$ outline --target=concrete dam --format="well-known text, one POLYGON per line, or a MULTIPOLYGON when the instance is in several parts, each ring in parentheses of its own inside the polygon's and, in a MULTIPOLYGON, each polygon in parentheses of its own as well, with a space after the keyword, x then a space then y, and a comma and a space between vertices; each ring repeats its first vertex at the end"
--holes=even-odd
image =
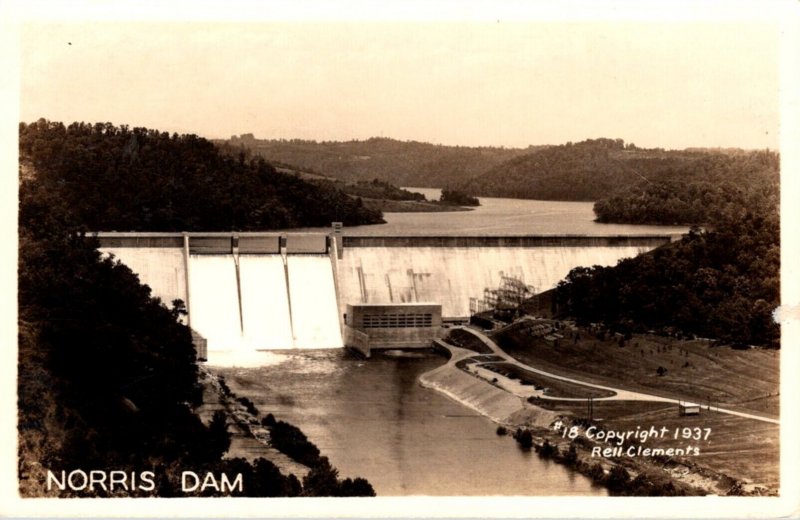
POLYGON ((101 253, 112 254, 131 269, 168 305, 177 298, 186 302, 188 325, 207 341, 208 351, 342 347, 351 336, 345 315, 349 305, 373 306, 384 304, 396 310, 417 304, 441 306, 442 319, 466 319, 470 313, 470 298, 480 298, 486 289, 498 289, 504 276, 515 277, 539 291, 551 289, 576 266, 613 265, 622 258, 633 257, 672 241, 670 235, 626 236, 558 236, 442 237, 410 236, 404 237, 344 236, 338 230, 329 234, 319 233, 133 233, 97 232, 101 253))

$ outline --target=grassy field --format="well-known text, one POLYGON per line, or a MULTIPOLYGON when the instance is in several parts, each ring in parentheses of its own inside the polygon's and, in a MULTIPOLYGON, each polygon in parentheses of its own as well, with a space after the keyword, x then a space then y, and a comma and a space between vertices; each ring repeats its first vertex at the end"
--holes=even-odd
MULTIPOLYGON (((594 402, 593 420, 606 429, 622 431, 665 427, 669 430, 666 438, 651 438, 644 443, 644 447, 678 448, 690 445, 700 448, 700 455, 683 458, 683 459, 747 482, 777 489, 779 482, 779 426, 750 419, 704 410, 697 416, 679 416, 676 405, 653 402, 618 401, 594 402), (710 428, 708 438, 699 440, 682 439, 683 428, 710 428), (676 427, 678 431, 678 439, 673 438, 676 427)), ((585 403, 551 402, 537 402, 537 406, 561 412, 568 412, 579 418, 587 418, 587 407, 585 403)))
POLYGON ((517 359, 534 367, 557 372, 591 382, 680 399, 691 399, 705 406, 710 401, 712 405, 753 412, 777 418, 779 413, 779 351, 763 349, 736 350, 726 346, 712 346, 710 342, 701 340, 685 341, 651 335, 635 335, 620 348, 619 338, 613 337, 602 340, 584 329, 567 330, 558 344, 533 337, 512 329, 499 333, 494 338, 503 349, 517 359), (658 375, 659 367, 664 369, 663 375, 658 375))
MULTIPOLYGON (((498 334, 494 339, 513 357, 532 366, 590 382, 675 398, 692 400, 704 406, 710 401, 712 405, 779 418, 779 351, 762 349, 738 350, 701 340, 685 341, 651 335, 634 335, 621 346, 619 337, 600 339, 585 329, 564 330, 560 342, 547 342, 512 329, 498 334), (658 376, 659 366, 667 371, 658 376)), ((779 425, 703 410, 699 416, 680 416, 676 405, 652 402, 618 401, 594 402, 593 420, 605 428, 623 431, 629 430, 667 427, 671 434, 665 439, 650 439, 645 447, 682 447, 688 443, 701 449, 699 455, 680 459, 749 483, 762 485, 775 489, 779 484, 779 425), (683 427, 711 428, 708 439, 695 441, 680 439, 683 427), (676 427, 679 431, 679 440, 673 437, 676 427)), ((588 418, 587 404, 539 400, 536 405, 559 412, 567 412, 578 418, 588 418)))
POLYGON ((546 388, 544 394, 550 397, 576 398, 601 397, 606 397, 614 395, 613 392, 572 383, 552 378, 523 369, 515 365, 508 363, 493 363, 481 364, 482 367, 512 379, 518 379, 524 384, 530 385, 539 388, 546 388))

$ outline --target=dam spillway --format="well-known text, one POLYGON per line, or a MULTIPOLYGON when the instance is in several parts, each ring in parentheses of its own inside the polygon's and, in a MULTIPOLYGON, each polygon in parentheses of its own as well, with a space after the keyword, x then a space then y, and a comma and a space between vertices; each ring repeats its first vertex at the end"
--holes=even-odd
POLYGON ((97 233, 101 252, 113 255, 138 275, 141 282, 150 286, 153 295, 159 297, 168 305, 177 298, 185 302, 188 313, 186 321, 196 333, 206 340, 209 350, 242 351, 300 348, 337 348, 343 345, 332 264, 328 252, 328 237, 323 234, 294 235, 289 237, 274 234, 202 233, 97 233))
POLYGON ((226 350, 243 350, 301 348, 333 348, 342 346, 338 317, 337 303, 330 260, 327 255, 246 255, 189 255, 189 284, 191 299, 192 327, 214 346, 226 346, 226 350))
POLYGON ((240 267, 241 303, 244 341, 249 349, 264 348, 284 348, 294 345, 284 262, 281 255, 240 255, 240 267))
POLYGON ((235 264, 229 255, 190 255, 189 260, 189 294, 191 295, 190 310, 193 328, 213 345, 227 345, 232 351, 244 348, 245 339, 242 329, 239 311, 239 294, 237 289, 235 264))
POLYGON ((288 282, 290 290, 292 322, 294 333, 294 346, 305 348, 343 347, 333 271, 330 258, 326 256, 310 255, 289 255, 287 258, 288 282))
POLYGON ((469 316, 470 298, 480 298, 486 289, 498 288, 504 276, 515 277, 539 291, 551 289, 576 266, 614 265, 621 258, 633 257, 670 242, 671 236, 582 236, 416 237, 342 236, 338 233, 275 234, 271 233, 121 233, 97 233, 101 252, 110 253, 133 270, 167 305, 177 298, 186 302, 188 325, 207 341, 209 351, 308 348, 334 348, 343 346, 344 316, 348 304, 386 304, 439 303, 443 318, 463 319, 469 316))

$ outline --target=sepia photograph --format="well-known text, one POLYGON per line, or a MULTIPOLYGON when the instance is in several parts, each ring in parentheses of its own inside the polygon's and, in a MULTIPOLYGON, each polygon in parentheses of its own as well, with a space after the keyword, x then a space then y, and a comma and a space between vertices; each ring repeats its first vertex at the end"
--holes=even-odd
POLYGON ((650 507, 636 516, 799 515, 796 488, 796 353, 797 294, 795 224, 797 120, 797 5, 781 1, 721 5, 539 2, 387 5, 235 2, 215 11, 181 2, 141 11, 128 2, 82 3, 79 11, 47 1, 28 8, 9 0, 5 56, 16 106, 4 112, 8 224, 7 353, 2 401, 8 422, 2 491, 15 505, 3 515, 292 516, 595 516, 645 496, 650 507))

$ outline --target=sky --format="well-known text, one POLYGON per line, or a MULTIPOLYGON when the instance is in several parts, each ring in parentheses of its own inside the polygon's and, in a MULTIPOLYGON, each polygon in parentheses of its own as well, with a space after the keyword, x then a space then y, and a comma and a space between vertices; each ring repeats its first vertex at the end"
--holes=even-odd
POLYGON ((41 117, 61 121, 109 122, 222 139, 248 132, 259 138, 346 140, 379 136, 452 145, 521 147, 602 137, 621 138, 638 146, 672 148, 707 147, 779 148, 779 27, 775 22, 715 21, 707 22, 545 21, 503 19, 475 21, 297 21, 237 23, 189 22, 26 22, 20 30, 20 119, 29 122, 41 117))

